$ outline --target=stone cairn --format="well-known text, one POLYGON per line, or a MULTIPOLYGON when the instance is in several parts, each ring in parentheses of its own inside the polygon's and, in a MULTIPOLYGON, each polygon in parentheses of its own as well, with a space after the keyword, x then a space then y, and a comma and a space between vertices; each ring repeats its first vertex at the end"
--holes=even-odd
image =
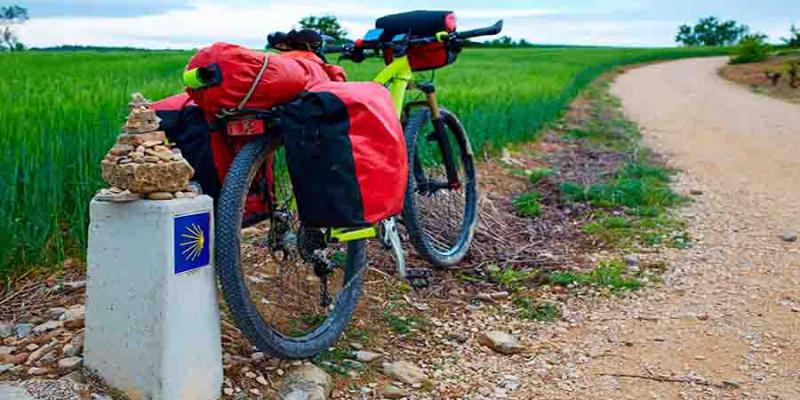
POLYGON ((95 198, 100 201, 128 202, 144 198, 152 200, 169 200, 174 198, 195 197, 197 193, 189 187, 189 180, 194 174, 194 170, 181 154, 180 150, 167 140, 165 132, 158 130, 160 119, 156 116, 156 112, 150 108, 150 102, 137 92, 129 104, 130 112, 121 134, 101 163, 102 177, 111 188, 100 190, 95 198))

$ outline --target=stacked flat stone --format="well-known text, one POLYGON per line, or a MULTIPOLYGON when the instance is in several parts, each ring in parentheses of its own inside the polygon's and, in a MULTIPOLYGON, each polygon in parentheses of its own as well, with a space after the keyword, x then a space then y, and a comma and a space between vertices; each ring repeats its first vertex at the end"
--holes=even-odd
POLYGON ((152 200, 169 200, 174 198, 193 197, 197 194, 189 188, 189 181, 194 174, 194 170, 174 145, 168 141, 164 132, 158 130, 160 121, 150 104, 142 95, 137 93, 129 104, 130 112, 122 133, 101 163, 102 178, 112 187, 98 191, 96 199, 103 201, 116 201, 121 202, 138 200, 145 197, 152 200))

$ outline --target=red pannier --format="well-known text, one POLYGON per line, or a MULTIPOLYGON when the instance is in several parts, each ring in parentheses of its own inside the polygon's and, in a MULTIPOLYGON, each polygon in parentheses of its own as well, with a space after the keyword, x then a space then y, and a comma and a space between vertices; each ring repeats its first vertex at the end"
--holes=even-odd
MULTIPOLYGON (((455 14, 450 11, 412 11, 404 13, 395 14, 379 18, 376 22, 376 28, 384 29, 380 41, 391 41, 397 34, 408 34, 411 38, 420 37, 432 37, 441 32, 454 32, 456 28, 456 21, 455 14)), ((413 71, 422 71, 441 68, 455 62, 458 54, 462 50, 453 43, 437 42, 424 45, 408 47, 407 54, 409 63, 413 71)), ((390 64, 394 58, 392 49, 385 49, 383 53, 385 64, 390 64)))
POLYGON ((346 76, 342 67, 326 64, 313 53, 302 51, 285 52, 278 54, 252 50, 236 45, 225 43, 218 43, 197 52, 191 59, 186 70, 203 67, 212 68, 218 75, 217 84, 195 89, 186 89, 190 96, 209 116, 219 115, 223 110, 233 110, 242 108, 259 109, 265 110, 292 100, 313 86, 325 82, 346 80, 346 76))
POLYGON ((374 82, 343 83, 339 81, 316 85, 296 100, 284 106, 278 129, 284 140, 288 168, 294 189, 301 221, 308 227, 363 227, 373 225, 386 218, 400 213, 402 209, 408 171, 405 139, 391 96, 386 88, 374 82))

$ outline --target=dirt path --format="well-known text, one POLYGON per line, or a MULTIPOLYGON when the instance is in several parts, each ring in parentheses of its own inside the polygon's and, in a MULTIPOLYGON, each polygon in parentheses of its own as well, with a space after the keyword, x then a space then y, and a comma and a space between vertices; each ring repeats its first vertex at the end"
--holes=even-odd
POLYGON ((663 278, 665 284, 620 298, 577 296, 566 303, 564 320, 550 325, 519 321, 501 312, 467 317, 461 326, 443 329, 501 329, 514 332, 532 347, 528 355, 502 356, 467 345, 451 356, 430 359, 432 365, 443 365, 440 381, 463 382, 469 399, 765 399, 800 400, 800 243, 780 239, 782 233, 800 228, 800 106, 754 94, 717 76, 717 70, 726 60, 717 58, 678 61, 635 69, 618 78, 611 91, 621 99, 627 117, 640 124, 648 146, 667 156, 669 163, 683 172, 674 184, 677 191, 695 199, 683 211, 695 242, 689 250, 666 250, 670 268, 663 278))
POLYGON ((683 192, 702 190, 695 203, 685 210, 696 245, 692 249, 669 254, 671 269, 662 288, 616 305, 606 305, 587 314, 590 321, 573 328, 551 348, 574 346, 585 349, 584 354, 565 358, 567 363, 574 363, 572 379, 557 378, 553 384, 531 389, 522 398, 536 394, 536 398, 647 399, 800 399, 800 245, 783 241, 778 235, 800 227, 800 106, 754 94, 720 78, 716 72, 725 59, 692 59, 634 69, 618 78, 611 91, 621 99, 627 116, 642 126, 647 145, 666 155, 671 164, 685 172, 676 185, 683 192), (720 386, 694 385, 601 374, 624 374, 698 380, 720 386))

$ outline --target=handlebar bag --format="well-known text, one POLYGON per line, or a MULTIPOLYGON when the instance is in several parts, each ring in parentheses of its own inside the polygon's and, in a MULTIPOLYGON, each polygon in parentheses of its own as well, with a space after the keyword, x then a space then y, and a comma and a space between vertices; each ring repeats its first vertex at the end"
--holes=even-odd
POLYGON ((326 82, 313 87, 294 101, 285 105, 277 127, 284 141, 287 164, 294 190, 300 219, 304 225, 317 228, 333 227, 342 228, 371 226, 388 217, 399 214, 402 210, 408 171, 405 139, 391 96, 386 88, 374 82, 345 83, 341 82, 326 82))
POLYGON ((252 50, 244 47, 227 43, 217 43, 198 51, 190 60, 186 68, 188 70, 200 67, 214 67, 221 75, 216 84, 196 89, 187 88, 187 93, 207 115, 209 119, 225 110, 233 110, 241 108, 260 109, 268 109, 290 101, 313 86, 324 82, 345 80, 344 70, 339 67, 328 65, 311 52, 303 51, 293 51, 278 54, 252 50))
MULTIPOLYGON (((160 130, 164 131, 169 141, 175 144, 183 156, 196 171, 192 180, 200 185, 204 194, 211 196, 216 201, 220 192, 223 181, 236 154, 244 143, 241 139, 228 136, 212 129, 198 105, 192 101, 185 92, 154 102, 152 106, 160 120, 160 130)), ((243 226, 250 226, 263 220, 268 216, 270 196, 274 193, 272 159, 268 159, 263 169, 259 170, 246 199, 243 226)))
MULTIPOLYGON (((397 34, 409 34, 411 38, 426 37, 433 37, 440 32, 454 32, 456 28, 456 18, 454 13, 450 11, 413 11, 409 12, 391 15, 380 18, 376 21, 376 27, 384 30, 380 41, 390 42, 397 34)), ((453 63, 461 49, 456 43, 437 42, 421 45, 408 47, 407 54, 409 63, 413 71, 423 71, 441 68, 453 63)), ((390 64, 394 59, 394 49, 385 49, 383 53, 385 64, 390 64)))
MULTIPOLYGON (((455 62, 461 50, 460 46, 451 43, 436 42, 423 45, 409 47, 407 51, 408 60, 412 70, 418 72, 442 68, 455 62)), ((394 60, 394 53, 392 49, 385 49, 383 53, 385 64, 388 65, 394 60)))
POLYGON ((455 14, 451 11, 430 11, 419 10, 390 15, 379 18, 376 22, 376 28, 384 30, 380 40, 384 42, 392 41, 395 36, 399 34, 408 34, 412 37, 432 37, 439 32, 454 32, 456 29, 456 19, 455 14))

